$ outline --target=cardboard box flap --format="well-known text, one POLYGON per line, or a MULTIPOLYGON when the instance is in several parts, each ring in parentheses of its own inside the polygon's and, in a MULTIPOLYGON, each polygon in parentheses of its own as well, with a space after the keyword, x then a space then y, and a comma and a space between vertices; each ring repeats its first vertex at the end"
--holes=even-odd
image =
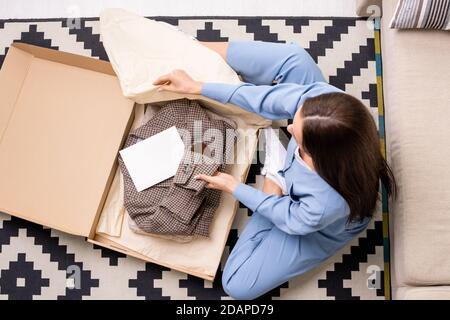
POLYGON ((110 63, 106 61, 99 60, 94 58, 88 57, 67 52, 49 49, 43 47, 22 43, 17 42, 12 44, 10 49, 15 48, 32 55, 37 58, 41 58, 50 61, 61 63, 67 65, 73 66, 114 76, 116 75, 110 63))
POLYGON ((0 73, 0 211, 69 233, 88 237, 93 232, 116 167, 116 157, 132 120, 134 103, 123 97, 118 81, 108 62, 24 44, 13 44, 9 50, 0 73))
POLYGON ((1 101, 0 114, 0 140, 3 134, 12 113, 15 102, 16 101, 26 75, 30 62, 29 55, 26 53, 11 47, 8 54, 5 59, 0 74, 0 97, 1 101))

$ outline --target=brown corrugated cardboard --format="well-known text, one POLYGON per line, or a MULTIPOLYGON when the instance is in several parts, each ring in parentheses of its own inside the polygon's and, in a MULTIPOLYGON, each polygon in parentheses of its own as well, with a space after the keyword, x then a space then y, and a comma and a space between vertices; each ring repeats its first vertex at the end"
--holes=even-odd
POLYGON ((132 119, 134 103, 123 97, 117 79, 108 63, 80 56, 23 44, 13 44, 9 49, 0 74, 1 133, 0 142, 0 210, 13 215, 76 235, 89 236, 103 204, 116 162, 116 156, 132 119))
MULTIPOLYGON (((230 195, 225 195, 211 227, 212 237, 185 244, 174 243, 170 240, 148 237, 149 252, 135 245, 136 239, 126 238, 128 231, 120 239, 96 233, 96 226, 117 167, 117 155, 127 135, 134 118, 133 102, 123 97, 118 81, 109 63, 90 58, 24 44, 14 44, 10 47, 0 74, 0 210, 15 216, 66 232, 86 237, 91 242, 145 260, 210 280, 214 278, 238 204, 230 195), (185 259, 200 262, 191 264, 185 259)), ((238 122, 238 127, 245 130, 256 130, 270 123, 229 104, 225 105, 211 99, 197 95, 184 95, 154 90, 149 102, 156 107, 167 101, 185 97, 200 100, 210 109, 229 116, 238 122)), ((247 162, 230 166, 232 174, 244 182, 256 147, 257 138, 254 132, 242 134, 252 142, 242 151, 247 162)))

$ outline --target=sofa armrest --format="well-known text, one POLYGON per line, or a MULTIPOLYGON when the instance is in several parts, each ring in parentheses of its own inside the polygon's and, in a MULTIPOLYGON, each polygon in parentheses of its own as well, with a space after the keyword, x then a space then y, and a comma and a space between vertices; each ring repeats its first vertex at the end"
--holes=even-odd
MULTIPOLYGON (((356 12, 357 16, 366 17, 370 16, 381 17, 382 13, 382 0, 356 0, 356 12), (376 6, 377 7, 372 7, 372 6, 376 6)), ((388 0, 391 1, 393 0, 388 0)))

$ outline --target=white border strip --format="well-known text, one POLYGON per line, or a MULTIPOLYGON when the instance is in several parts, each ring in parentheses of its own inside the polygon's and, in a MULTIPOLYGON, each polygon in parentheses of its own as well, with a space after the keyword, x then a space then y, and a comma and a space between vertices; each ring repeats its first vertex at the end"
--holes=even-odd
POLYGON ((104 8, 115 7, 120 7, 145 16, 294 16, 355 17, 355 0, 349 0, 93 0, 0 0, 0 19, 52 18, 71 17, 97 17, 104 8))

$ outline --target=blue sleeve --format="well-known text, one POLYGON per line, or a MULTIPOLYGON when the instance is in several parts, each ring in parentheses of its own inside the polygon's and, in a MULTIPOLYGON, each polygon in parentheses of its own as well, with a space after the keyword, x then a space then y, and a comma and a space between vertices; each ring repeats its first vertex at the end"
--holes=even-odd
POLYGON ((341 90, 324 82, 318 82, 306 85, 302 85, 293 83, 283 83, 271 86, 267 85, 256 85, 248 83, 236 84, 229 84, 208 82, 203 84, 201 92, 202 95, 226 104, 229 103, 236 105, 250 112, 254 112, 268 119, 274 120, 279 119, 292 119, 296 111, 304 102, 308 98, 320 95, 320 94, 334 92, 342 92, 341 90))
POLYGON ((227 63, 239 74, 240 74, 245 82, 251 83, 257 85, 271 85, 273 81, 280 83, 286 83, 309 84, 316 82, 326 82, 318 66, 309 54, 298 44, 293 42, 285 43, 279 43, 259 41, 229 41, 226 56, 227 63))
POLYGON ((288 196, 283 196, 269 195, 259 190, 242 183, 233 191, 233 196, 251 210, 258 213, 267 218, 276 226, 281 230, 289 234, 304 235, 323 229, 328 223, 324 223, 323 218, 325 208, 322 205, 315 203, 314 199, 305 199, 302 201, 294 201, 288 196))

